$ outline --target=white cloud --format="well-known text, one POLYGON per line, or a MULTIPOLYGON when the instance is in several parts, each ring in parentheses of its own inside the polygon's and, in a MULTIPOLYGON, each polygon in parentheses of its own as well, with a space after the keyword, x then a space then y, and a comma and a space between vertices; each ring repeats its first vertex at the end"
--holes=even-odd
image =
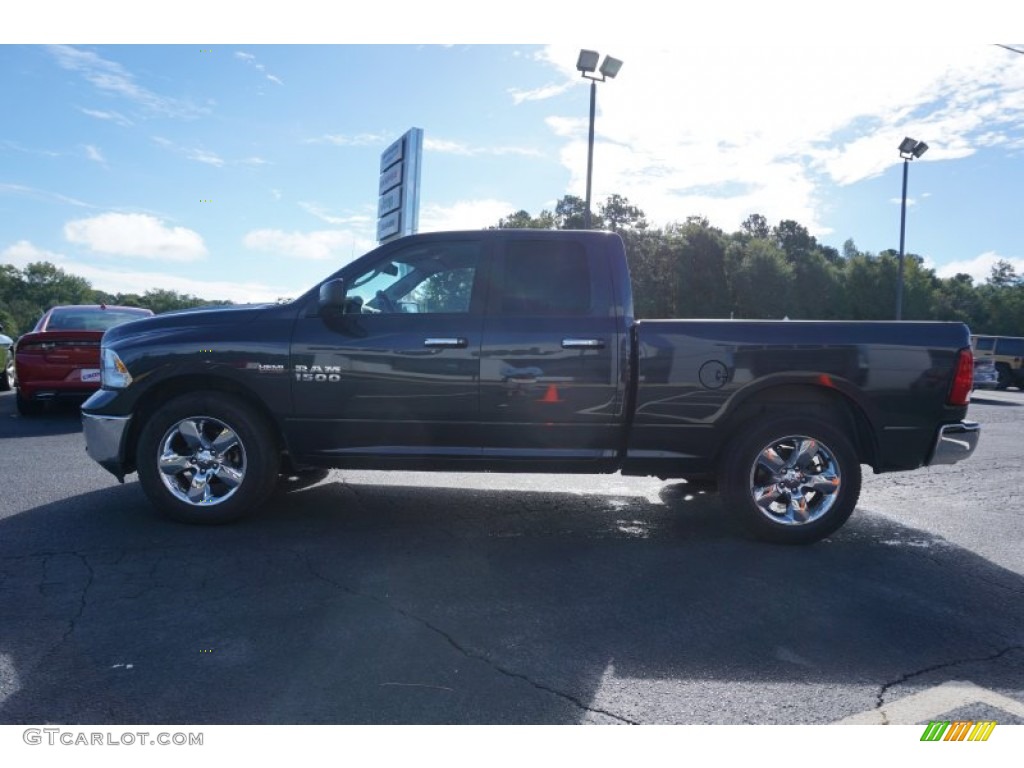
POLYGON ((366 146, 385 145, 390 143, 388 138, 381 134, 364 133, 354 135, 334 134, 325 134, 319 137, 307 139, 305 143, 323 143, 332 144, 338 146, 366 146))
POLYGON ((325 261, 329 260, 338 264, 343 264, 373 247, 376 243, 363 235, 350 231, 336 230, 323 230, 307 232, 262 229, 247 233, 243 239, 244 245, 249 249, 274 253, 283 258, 291 258, 316 261, 325 261))
POLYGON ((456 141, 424 137, 424 151, 467 156, 490 155, 507 155, 542 156, 541 152, 532 148, 506 146, 490 147, 472 147, 456 141))
POLYGON ((114 122, 123 126, 132 126, 134 123, 124 116, 117 112, 111 111, 106 111, 84 108, 79 108, 82 113, 97 119, 114 122))
POLYGON ((25 154, 35 155, 47 157, 59 157, 60 153, 52 150, 38 149, 26 147, 16 142, 9 140, 0 140, 0 149, 10 150, 25 154))
POLYGON ((929 264, 925 264, 936 270, 937 276, 941 278, 952 277, 960 273, 970 274, 977 284, 984 283, 991 274, 992 269, 998 261, 1005 261, 1011 264, 1018 275, 1024 275, 1024 258, 1001 256, 994 252, 985 252, 971 259, 948 262, 939 267, 929 264))
POLYGON ((491 199, 460 201, 448 206, 429 204, 422 207, 419 218, 419 228, 421 232, 479 229, 496 225, 500 219, 520 209, 513 204, 505 201, 491 199))
POLYGON ((157 288, 171 290, 209 300, 228 300, 238 303, 269 302, 281 297, 281 288, 257 283, 234 280, 220 281, 205 278, 193 279, 184 274, 118 269, 97 265, 59 253, 40 248, 23 239, 0 252, 0 263, 11 264, 20 269, 33 262, 47 261, 70 274, 85 278, 96 289, 111 293, 130 293, 143 294, 148 290, 157 288))
POLYGON ((201 149, 195 148, 187 150, 185 154, 189 159, 216 167, 221 167, 226 163, 223 159, 214 153, 201 149))
POLYGON ((194 231, 181 227, 170 227, 154 216, 146 214, 107 213, 92 218, 69 221, 64 228, 64 236, 70 242, 83 245, 96 252, 114 255, 158 259, 163 261, 186 262, 199 260, 206 256, 207 250, 201 236, 194 231))
POLYGON ((337 215, 333 214, 322 206, 312 203, 301 201, 298 204, 302 209, 319 219, 336 226, 365 226, 368 231, 373 220, 370 216, 363 214, 337 215))
POLYGON ((239 165, 257 166, 268 165, 270 161, 258 156, 252 156, 238 160, 228 161, 216 153, 200 147, 186 147, 161 136, 151 136, 153 142, 190 160, 221 168, 229 163, 239 165))
POLYGON ((0 254, 0 263, 9 264, 21 269, 31 263, 46 261, 56 264, 64 259, 63 255, 36 247, 30 242, 26 240, 21 240, 3 250, 0 254))
POLYGON ((569 81, 559 84, 551 84, 530 90, 510 89, 509 92, 512 96, 513 102, 517 105, 527 101, 536 101, 548 99, 562 94, 575 85, 575 81, 569 81))
POLYGON ((255 55, 240 51, 236 51, 235 57, 256 69, 264 75, 266 79, 271 81, 279 85, 284 85, 283 81, 278 77, 267 72, 265 65, 258 62, 255 55))
POLYGON ((0 183, 0 193, 12 194, 50 202, 58 202, 72 205, 77 207, 94 208, 97 207, 72 197, 57 193, 17 184, 0 183))
MULTIPOLYGON (((245 245, 251 248, 276 252, 297 258, 323 260, 343 257, 342 264, 354 255, 358 256, 376 247, 375 216, 362 214, 335 215, 314 203, 299 202, 300 208, 329 223, 346 229, 309 232, 286 232, 279 230, 261 230, 249 233, 245 239, 245 245)), ((495 226, 499 220, 519 209, 513 203, 495 199, 460 200, 450 205, 422 204, 419 216, 419 232, 429 232, 478 229, 495 226)))
POLYGON ((427 136, 424 140, 424 150, 448 154, 465 155, 471 155, 475 153, 465 145, 458 142, 448 140, 436 139, 427 136))
MULTIPOLYGON (((209 112, 186 101, 160 95, 136 82, 135 76, 118 63, 101 57, 94 52, 64 45, 55 45, 48 48, 61 68, 78 73, 104 95, 122 97, 140 106, 151 113, 169 117, 191 118, 209 112)), ((94 111, 86 113, 98 118, 101 113, 94 111)))
POLYGON ((90 160, 105 165, 106 161, 99 149, 93 145, 85 145, 86 156, 90 160))
MULTIPOLYGON (((847 185, 876 176, 900 162, 896 147, 905 134, 929 141, 930 150, 918 163, 966 157, 984 146, 1010 146, 1024 115, 1024 58, 981 44, 924 47, 898 46, 863 48, 788 46, 673 46, 618 44, 599 49, 625 61, 618 78, 597 86, 596 144, 594 154, 594 200, 600 200, 612 193, 626 194, 645 210, 653 224, 660 225, 692 213, 706 214, 717 226, 734 227, 753 211, 772 219, 791 218, 822 234, 818 198, 829 183, 847 185)), ((585 106, 578 114, 554 113, 546 119, 550 131, 564 141, 560 157, 570 174, 569 190, 581 190, 585 184, 588 121, 585 106)), ((547 63, 582 90, 590 85, 575 70, 577 47, 550 46, 542 53, 547 63)))

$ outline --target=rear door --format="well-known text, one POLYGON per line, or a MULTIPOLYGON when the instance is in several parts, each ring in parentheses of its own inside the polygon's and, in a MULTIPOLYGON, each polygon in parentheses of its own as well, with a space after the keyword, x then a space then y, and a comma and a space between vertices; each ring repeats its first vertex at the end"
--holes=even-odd
POLYGON ((494 281, 484 325, 480 375, 480 402, 484 456, 525 461, 540 460, 547 469, 558 460, 613 461, 622 436, 624 386, 619 374, 623 367, 622 318, 617 316, 612 298, 611 269, 606 253, 588 251, 586 237, 517 234, 501 242, 496 255, 494 281))

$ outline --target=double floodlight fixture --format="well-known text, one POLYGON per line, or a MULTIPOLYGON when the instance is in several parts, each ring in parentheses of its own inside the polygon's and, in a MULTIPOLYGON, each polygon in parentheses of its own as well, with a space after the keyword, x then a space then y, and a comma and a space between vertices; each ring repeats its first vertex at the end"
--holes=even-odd
POLYGON ((899 146, 900 157, 906 160, 910 160, 915 158, 919 158, 928 150, 928 145, 924 142, 919 142, 909 137, 905 137, 899 146))
POLYGON ((896 296, 896 320, 902 320, 905 243, 908 172, 909 162, 915 158, 919 158, 928 150, 928 145, 906 136, 899 146, 900 157, 904 160, 903 170, 902 196, 900 226, 900 234, 896 296))
POLYGON ((587 174, 584 225, 585 229, 591 229, 591 201, 596 105, 596 83, 615 78, 621 68, 623 62, 610 56, 605 56, 598 69, 598 62, 601 56, 597 51, 582 49, 579 54, 576 66, 582 77, 591 80, 587 166, 587 174))
POLYGON ((582 49, 579 55, 576 66, 577 70, 581 72, 582 76, 589 79, 602 81, 615 78, 624 62, 609 56, 605 56, 598 69, 598 62, 601 56, 597 51, 582 49), (600 78, 593 74, 596 70, 600 73, 600 78))

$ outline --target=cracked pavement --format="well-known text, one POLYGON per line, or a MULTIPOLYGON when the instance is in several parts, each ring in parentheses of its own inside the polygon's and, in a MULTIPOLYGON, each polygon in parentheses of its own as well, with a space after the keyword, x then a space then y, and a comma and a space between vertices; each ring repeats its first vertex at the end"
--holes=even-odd
POLYGON ((1024 470, 1016 452, 1024 414, 1024 392, 988 394, 970 413, 985 425, 981 446, 969 463, 899 475, 867 476, 859 509, 844 530, 818 546, 799 548, 774 547, 745 540, 713 495, 688 494, 685 486, 642 478, 333 472, 320 482, 286 484, 255 518, 234 526, 199 528, 167 523, 152 512, 133 478, 122 487, 85 457, 74 412, 52 412, 35 421, 13 418, 13 396, 0 395, 0 665, 0 723, 829 723, 865 715, 889 723, 927 711, 928 692, 959 681, 977 696, 960 696, 954 714, 1024 723, 1013 702, 1024 702, 1024 525, 1020 519, 1024 470))

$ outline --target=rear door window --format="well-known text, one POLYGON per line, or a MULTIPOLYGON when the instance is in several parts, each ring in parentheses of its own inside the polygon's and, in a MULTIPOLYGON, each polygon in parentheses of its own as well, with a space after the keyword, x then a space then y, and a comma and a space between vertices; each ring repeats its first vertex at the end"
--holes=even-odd
POLYGON ((508 242, 504 267, 504 276, 499 311, 504 316, 578 316, 591 314, 593 301, 590 269, 586 252, 581 243, 567 240, 524 240, 508 242))

